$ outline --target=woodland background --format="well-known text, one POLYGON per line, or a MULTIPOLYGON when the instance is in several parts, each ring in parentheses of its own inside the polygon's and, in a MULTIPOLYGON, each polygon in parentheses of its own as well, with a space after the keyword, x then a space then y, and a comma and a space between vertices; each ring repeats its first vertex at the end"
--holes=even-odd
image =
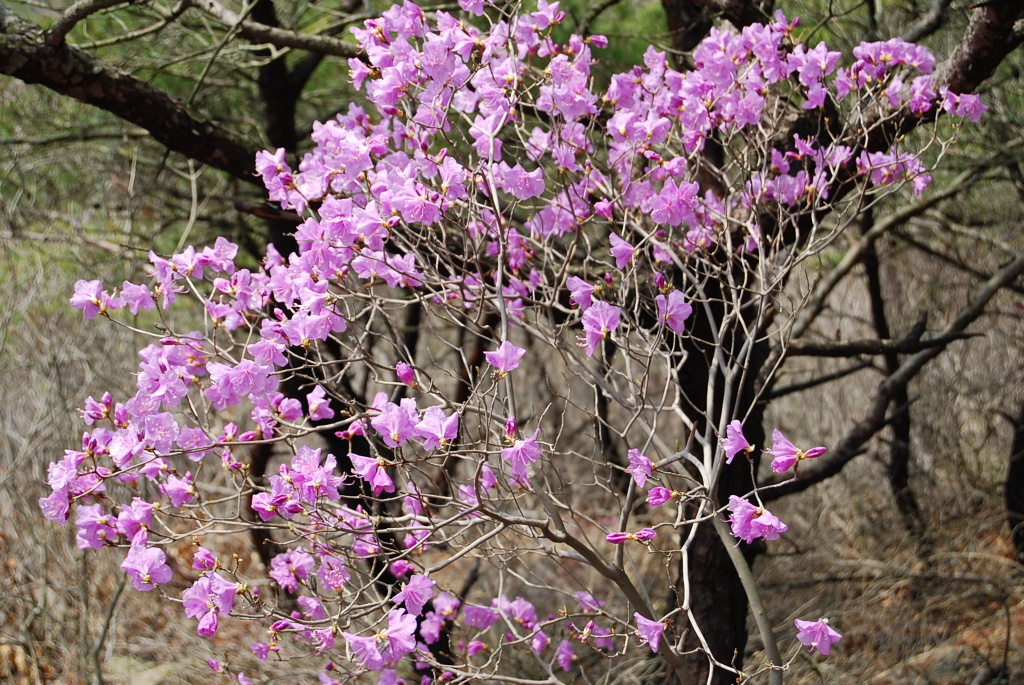
MULTIPOLYGON (((253 154, 263 147, 302 151, 313 121, 329 118, 356 97, 346 79, 347 60, 258 27, 342 37, 350 26, 386 8, 381 2, 256 0, 244 21, 191 2, 79 3, 95 11, 67 34, 77 53, 20 43, 30 24, 48 28, 63 15, 64 3, 2 1, 0 15, 0 521, 0 680, 33 683, 197 683, 209 681, 204 658, 221 657, 227 646, 260 639, 234 620, 211 641, 198 638, 178 606, 119 588, 119 557, 77 551, 73 529, 46 524, 38 512, 47 465, 81 436, 75 409, 87 395, 120 388, 131 395, 137 342, 116 327, 87 322, 67 302, 76 279, 119 281, 137 276, 149 249, 163 253, 225 235, 251 254, 295 225, 268 205, 251 175, 253 154), (135 77, 116 88, 102 81, 105 71, 74 71, 78 54, 135 77)), ((951 343, 889 405, 887 424, 840 473, 772 507, 796 531, 757 559, 755 567, 779 626, 811 605, 834 607, 829 618, 846 636, 828 660, 804 659, 789 682, 926 683, 1024 682, 1024 533, 1011 537, 1012 511, 1024 508, 1024 287, 1019 278, 996 296, 965 338, 951 343)), ((1014 2, 884 2, 880 0, 796 1, 774 4, 801 20, 806 42, 848 50, 862 40, 902 35, 925 43, 943 60, 963 41, 973 13, 991 10, 1008 19, 1004 58, 978 89, 990 108, 981 125, 962 128, 924 198, 900 194, 861 221, 884 229, 828 300, 803 349, 789 358, 775 392, 802 390, 773 400, 765 424, 829 447, 845 436, 900 358, 899 346, 831 352, 835 339, 913 340, 915 324, 938 330, 965 305, 979 284, 1024 250, 1024 119, 1020 11, 1014 2)), ((568 2, 569 25, 610 36, 602 67, 608 74, 638 62, 649 43, 684 55, 715 21, 749 22, 768 7, 752 2, 699 0, 611 0, 598 5, 568 2)), ((842 263, 853 244, 837 244, 810 264, 785 295, 797 311, 815 280, 842 263)), ((293 663, 279 675, 292 683, 316 678, 293 663)), ((187 587, 190 570, 181 557, 175 583, 187 587)), ((258 564, 254 550, 240 540, 236 554, 258 564)), ((758 642, 750 640, 748 661, 757 661, 758 642)))

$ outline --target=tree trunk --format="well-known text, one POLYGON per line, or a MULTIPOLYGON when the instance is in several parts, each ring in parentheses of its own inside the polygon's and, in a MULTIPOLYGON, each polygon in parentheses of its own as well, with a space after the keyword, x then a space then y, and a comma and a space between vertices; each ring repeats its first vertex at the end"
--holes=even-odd
POLYGON ((1014 436, 1011 447, 1007 474, 1005 482, 1005 500, 1008 522, 1010 526, 1012 539, 1016 550, 1016 558, 1019 563, 1024 563, 1024 402, 1013 422, 1014 436))

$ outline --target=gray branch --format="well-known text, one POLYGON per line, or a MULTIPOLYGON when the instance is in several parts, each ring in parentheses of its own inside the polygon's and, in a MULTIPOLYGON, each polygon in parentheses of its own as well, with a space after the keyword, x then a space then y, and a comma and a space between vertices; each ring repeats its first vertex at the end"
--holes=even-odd
MULTIPOLYGON (((767 489, 761 493, 762 500, 769 501, 808 489, 813 485, 837 474, 854 458, 862 452, 861 447, 887 424, 886 411, 897 390, 907 385, 927 363, 939 355, 944 349, 944 345, 920 351, 910 357, 881 384, 866 414, 827 456, 821 458, 801 470, 797 479, 785 474, 775 474, 761 481, 758 487, 767 489)), ((983 314, 988 303, 999 291, 1024 273, 1024 254, 1020 254, 985 282, 961 311, 940 333, 940 338, 963 331, 983 314)))
POLYGON ((270 26, 249 20, 245 20, 236 13, 223 6, 214 0, 189 0, 191 5, 209 14, 229 26, 237 27, 242 36, 252 41, 266 43, 282 48, 287 47, 347 58, 358 57, 360 53, 356 46, 333 37, 304 33, 270 26))

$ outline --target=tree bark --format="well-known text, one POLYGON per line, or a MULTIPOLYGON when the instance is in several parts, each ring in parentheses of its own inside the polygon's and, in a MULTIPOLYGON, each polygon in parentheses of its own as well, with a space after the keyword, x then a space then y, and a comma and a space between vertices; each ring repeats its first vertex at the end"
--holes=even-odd
POLYGON ((122 72, 81 50, 65 43, 55 46, 49 45, 41 28, 15 15, 0 3, 0 72, 31 84, 38 84, 87 104, 98 107, 145 129, 159 142, 172 151, 226 172, 238 179, 254 183, 256 144, 239 137, 214 123, 202 120, 189 112, 183 103, 147 82, 122 72))
POLYGON ((1013 422, 1014 436, 1010 452, 1008 468, 1005 484, 1005 501, 1008 521, 1011 531, 1011 537, 1016 550, 1016 558, 1019 563, 1024 563, 1024 402, 1013 422))
MULTIPOLYGON (((892 438, 888 467, 888 478, 894 499, 908 533, 914 541, 918 555, 924 559, 932 555, 934 548, 914 492, 910 485, 910 465, 912 460, 911 443, 911 428, 912 424, 909 393, 907 386, 903 385, 895 391, 892 398, 896 413, 889 422, 892 438)), ((873 242, 864 255, 864 263, 875 330, 880 339, 889 339, 891 335, 882 288, 881 271, 876 248, 873 242)), ((887 375, 895 374, 900 365, 899 356, 895 350, 885 351, 883 357, 887 375)))

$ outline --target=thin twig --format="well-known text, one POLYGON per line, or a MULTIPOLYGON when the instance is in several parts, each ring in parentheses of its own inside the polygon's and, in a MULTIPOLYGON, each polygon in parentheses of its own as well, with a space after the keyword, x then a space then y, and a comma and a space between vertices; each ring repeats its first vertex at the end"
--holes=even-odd
POLYGON ((45 32, 45 39, 47 44, 52 47, 56 47, 63 43, 66 37, 80 21, 95 13, 124 3, 126 0, 80 0, 67 9, 45 32))

